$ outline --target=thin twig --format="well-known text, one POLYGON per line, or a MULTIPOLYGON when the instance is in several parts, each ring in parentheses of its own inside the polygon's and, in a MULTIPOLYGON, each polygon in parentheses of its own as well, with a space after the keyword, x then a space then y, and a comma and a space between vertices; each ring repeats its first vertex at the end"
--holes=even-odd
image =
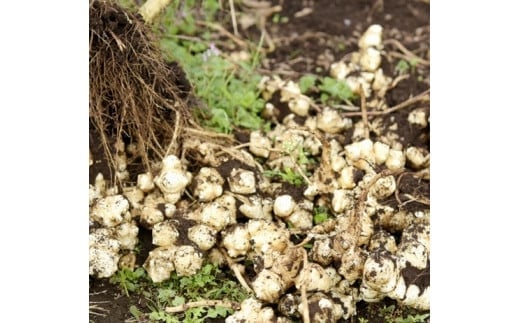
POLYGON ((223 307, 230 308, 234 310, 239 310, 241 306, 240 303, 228 301, 220 300, 203 300, 199 301, 195 301, 172 307, 167 307, 163 310, 168 313, 174 313, 183 312, 191 308, 200 307, 214 307, 218 306, 223 307))
POLYGON ((403 203, 399 197, 399 187, 401 180, 404 175, 409 174, 415 175, 420 174, 421 171, 418 172, 413 173, 407 172, 405 172, 399 175, 396 181, 396 189, 394 193, 395 198, 398 203, 398 207, 400 208, 411 202, 417 202, 426 205, 430 206, 430 200, 426 198, 416 197, 413 196, 409 194, 405 194, 403 195, 409 199, 403 203))
MULTIPOLYGON (((389 169, 386 169, 373 176, 361 193, 358 199, 354 214, 354 218, 350 223, 348 232, 354 232, 353 241, 357 241, 359 237, 361 230, 361 223, 360 219, 364 210, 365 204, 370 188, 380 179, 384 177, 391 176, 395 176, 404 172, 406 169, 397 169, 393 170, 389 169)), ((351 247, 355 247, 354 243, 351 247)))
POLYGON ((221 33, 229 38, 238 45, 243 48, 248 48, 248 44, 238 37, 234 35, 228 31, 223 27, 220 24, 216 23, 201 21, 196 21, 196 25, 197 24, 210 28, 221 33))
POLYGON ((400 82, 409 78, 410 76, 410 74, 402 74, 404 75, 400 75, 395 78, 390 85, 391 86, 387 89, 389 90, 395 88, 400 82))
POLYGON ((234 5, 234 1, 233 0, 229 0, 229 4, 231 13, 232 22, 234 33, 235 36, 239 37, 237 25, 236 16, 234 5))
MULTIPOLYGON (((420 94, 405 101, 400 103, 392 108, 387 109, 383 111, 370 111, 366 112, 366 116, 376 116, 385 115, 390 113, 407 107, 417 102, 424 100, 429 100, 429 94, 430 90, 428 89, 420 94)), ((363 116, 363 112, 346 112, 341 114, 343 115, 341 116, 348 117, 363 116)))
POLYGON ((307 286, 308 280, 307 282, 308 277, 307 273, 308 265, 307 253, 304 249, 303 256, 303 266, 301 274, 303 275, 302 280, 301 287, 300 285, 301 290, 301 294, 303 310, 303 323, 310 323, 310 319, 308 302, 307 295, 307 286))
POLYGON ((365 139, 369 139, 369 129, 367 112, 366 103, 366 99, 364 91, 362 86, 360 83, 359 88, 359 90, 361 98, 361 111, 363 124, 364 128, 363 130, 365 139))
POLYGON ((409 50, 397 40, 395 39, 390 39, 385 41, 384 40, 384 44, 390 44, 394 45, 402 52, 407 56, 404 57, 408 60, 413 60, 422 65, 429 66, 430 64, 428 61, 423 59, 415 54, 409 50))
POLYGON ((228 256, 226 251, 221 248, 217 249, 223 254, 225 258, 229 268, 231 268, 235 275, 235 276, 242 286, 245 289, 250 293, 254 293, 252 289, 248 284, 240 271, 240 270, 235 262, 228 256))

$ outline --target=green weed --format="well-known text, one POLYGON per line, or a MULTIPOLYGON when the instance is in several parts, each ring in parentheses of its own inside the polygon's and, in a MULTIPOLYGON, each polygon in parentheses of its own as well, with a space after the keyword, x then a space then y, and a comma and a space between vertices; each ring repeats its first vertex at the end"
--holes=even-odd
POLYGON ((186 1, 181 5, 181 1, 175 1, 169 7, 160 24, 162 30, 161 47, 168 60, 175 60, 181 65, 194 88, 196 96, 202 100, 205 107, 199 107, 196 112, 205 127, 218 132, 231 133, 234 128, 239 127, 250 129, 259 129, 266 126, 265 121, 259 116, 264 107, 265 102, 260 96, 260 91, 257 87, 262 76, 254 71, 260 59, 260 54, 258 50, 250 55, 251 59, 237 63, 226 58, 212 41, 211 33, 196 24, 195 15, 204 16, 204 21, 209 22, 214 20, 219 8, 218 1, 204 1, 202 6, 196 7, 193 1, 186 1))
POLYGON ((295 171, 290 168, 286 167, 283 171, 277 170, 267 170, 263 172, 264 176, 271 178, 277 178, 292 185, 296 186, 300 186, 304 184, 305 182, 304 178, 299 173, 295 171))
POLYGON ((407 73, 411 70, 412 74, 416 69, 417 64, 417 60, 413 59, 409 61, 402 59, 400 59, 396 65, 394 69, 394 72, 398 75, 402 75, 407 73))
POLYGON ((170 279, 154 286, 154 294, 150 296, 152 300, 149 307, 151 311, 148 315, 149 320, 156 320, 167 322, 203 322, 208 318, 226 317, 234 312, 231 309, 223 307, 198 307, 190 308, 182 313, 171 314, 164 311, 164 307, 181 305, 191 301, 202 300, 226 300, 240 302, 249 296, 236 281, 227 278, 218 266, 206 263, 196 275, 185 277, 180 277, 174 272, 170 279))
POLYGON ((315 225, 320 224, 328 220, 329 219, 333 218, 333 215, 330 214, 328 208, 322 206, 318 206, 313 209, 313 221, 315 225))
POLYGON ((129 296, 129 292, 135 292, 142 288, 142 284, 146 278, 146 273, 143 267, 139 267, 133 271, 127 268, 119 269, 110 279, 110 283, 114 284, 118 284, 127 297, 129 296))
POLYGON ((379 317, 384 318, 385 322, 390 323, 424 323, 429 316, 429 313, 423 314, 407 314, 407 316, 403 317, 403 308, 398 308, 394 305, 390 305, 379 308, 378 315, 379 317))
POLYGON ((345 81, 341 80, 337 80, 333 78, 329 77, 325 77, 321 80, 321 84, 318 85, 318 88, 321 92, 320 101, 325 104, 336 103, 350 103, 351 100, 356 99, 352 91, 345 81))

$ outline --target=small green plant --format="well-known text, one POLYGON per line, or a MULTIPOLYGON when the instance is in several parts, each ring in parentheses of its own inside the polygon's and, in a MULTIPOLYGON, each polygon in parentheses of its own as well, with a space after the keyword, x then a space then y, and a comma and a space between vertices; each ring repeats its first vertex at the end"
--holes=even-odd
POLYGON ((202 7, 196 7, 193 1, 177 1, 170 5, 161 22, 162 32, 161 46, 168 59, 177 61, 182 67, 193 86, 196 96, 201 99, 204 104, 196 109, 196 114, 204 126, 217 132, 230 133, 236 127, 241 127, 249 129, 260 129, 268 126, 260 116, 265 104, 264 100, 260 96, 258 85, 262 76, 254 70, 260 59, 260 50, 250 54, 250 59, 239 62, 234 62, 223 56, 211 38, 211 33, 196 24, 195 16, 202 16, 205 22, 213 22, 219 7, 217 0, 203 2, 202 7))
POLYGON ((275 13, 272 18, 272 22, 276 24, 283 23, 287 23, 289 22, 289 18, 286 16, 282 16, 278 13, 275 13))
POLYGON ((407 73, 411 70, 412 74, 415 70, 418 63, 416 59, 412 59, 409 61, 402 59, 400 59, 396 65, 394 69, 395 73, 399 75, 402 75, 407 73))
POLYGON ((267 170, 263 172, 264 176, 271 178, 278 178, 283 181, 291 184, 295 186, 300 186, 304 184, 305 182, 304 178, 299 173, 295 171, 290 168, 286 167, 283 171, 277 170, 267 170))
POLYGON ((394 316, 395 309, 395 305, 386 305, 383 307, 379 308, 378 314, 380 318, 381 317, 384 318, 386 322, 391 322, 391 321, 394 316))
POLYGON ((369 323, 369 320, 364 318, 358 318, 358 323, 369 323))
POLYGON ((426 319, 431 315, 427 313, 425 314, 419 314, 413 315, 409 314, 406 318, 399 318, 401 317, 396 318, 394 322, 397 323, 422 323, 426 322, 426 319))
MULTIPOLYGON (((187 277, 180 277, 174 272, 170 279, 164 282, 153 285, 154 294, 149 296, 150 300, 148 318, 153 321, 172 322, 194 322, 201 323, 210 318, 225 317, 233 313, 233 310, 225 307, 217 306, 213 307, 203 306, 189 308, 181 313, 169 313, 165 311, 165 307, 170 307, 182 305, 192 301, 203 300, 227 300, 236 302, 240 302, 249 296, 245 290, 235 281, 228 278, 217 266, 210 264, 206 264, 194 275, 187 277)), ((143 313, 135 312, 139 316, 143 313)))
POLYGON ((303 93, 307 93, 309 90, 310 89, 314 87, 318 78, 317 77, 317 76, 310 74, 309 74, 300 78, 299 83, 299 87, 301 92, 303 93))
POLYGON ((135 292, 142 288, 142 283, 146 277, 146 274, 144 268, 140 267, 132 271, 131 269, 125 268, 118 270, 110 279, 110 283, 119 285, 126 296, 129 296, 129 292, 135 292))
POLYGON ((325 207, 321 206, 317 206, 319 207, 315 207, 313 211, 313 221, 315 225, 318 224, 320 224, 330 219, 334 217, 329 213, 329 209, 325 207))
POLYGON ((318 89, 322 92, 320 98, 322 103, 350 103, 351 100, 355 99, 355 95, 347 84, 344 80, 337 80, 333 78, 329 77, 325 77, 321 80, 321 84, 318 85, 318 89))
POLYGON ((429 313, 423 314, 411 314, 416 311, 414 309, 412 313, 407 313, 407 316, 403 318, 404 313, 403 312, 404 308, 398 308, 394 305, 389 305, 379 308, 378 313, 378 317, 384 318, 385 322, 390 323, 425 323, 430 314, 429 313))

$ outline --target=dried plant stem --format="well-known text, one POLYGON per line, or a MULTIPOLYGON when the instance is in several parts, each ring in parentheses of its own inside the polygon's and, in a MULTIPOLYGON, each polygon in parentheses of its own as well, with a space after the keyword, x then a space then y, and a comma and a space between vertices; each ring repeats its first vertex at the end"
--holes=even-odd
POLYGON ((235 36, 239 37, 237 25, 235 9, 234 5, 234 1, 233 0, 229 0, 229 4, 231 13, 232 22, 234 34, 235 36))
POLYGON ((429 62, 416 55, 405 47, 402 43, 395 39, 391 39, 384 41, 384 45, 391 44, 397 47, 401 52, 405 54, 405 58, 408 60, 414 60, 418 63, 422 65, 429 66, 430 64, 429 62))
POLYGON ((172 307, 167 307, 163 310, 168 313, 176 313, 183 312, 191 308, 200 307, 214 307, 218 306, 223 307, 230 308, 234 310, 240 310, 240 303, 228 301, 220 300, 202 300, 198 301, 190 302, 180 305, 172 307))
POLYGON ((366 99, 364 91, 361 85, 359 85, 359 90, 361 98, 361 114, 362 114, 364 137, 369 140, 369 128, 367 112, 366 103, 366 99))
POLYGON ((303 315, 303 323, 311 323, 310 318, 308 301, 307 294, 308 274, 307 276, 308 260, 307 253, 304 249, 303 252, 303 266, 301 274, 305 275, 302 278, 302 283, 300 287, 301 296, 302 300, 303 312, 302 317, 303 315))
MULTIPOLYGON (((385 115, 390 113, 407 107, 417 102, 429 100, 429 94, 430 90, 428 89, 418 95, 398 104, 398 105, 383 111, 367 111, 366 114, 368 116, 376 116, 385 115)), ((348 117, 363 116, 363 112, 346 112, 341 114, 343 115, 341 116, 348 117)))
MULTIPOLYGON (((380 179, 384 177, 391 176, 395 176, 403 173, 406 169, 398 169, 394 170, 386 169, 373 176, 361 193, 358 199, 354 214, 353 220, 350 222, 348 232, 353 232, 353 241, 357 241, 359 237, 361 230, 361 219, 363 212, 365 208, 365 203, 369 192, 371 187, 380 179)), ((355 245, 353 243, 353 248, 355 245)))
POLYGON ((250 293, 254 293, 252 289, 248 284, 242 274, 240 269, 236 263, 228 256, 226 251, 219 247, 219 251, 223 254, 225 258, 229 268, 231 268, 231 269, 235 275, 235 276, 245 290, 246 290, 250 293))
POLYGON ((398 202, 398 206, 401 207, 409 203, 413 202, 417 202, 426 205, 430 206, 430 201, 428 198, 420 197, 416 197, 409 194, 404 194, 404 196, 408 198, 408 200, 404 202, 402 202, 399 196, 399 187, 402 177, 407 174, 411 174, 415 176, 420 176, 423 171, 419 171, 414 173, 407 172, 401 173, 398 177, 396 181, 396 189, 394 193, 394 196, 397 202, 398 202))
POLYGON ((229 38, 239 46, 244 49, 248 48, 248 46, 246 42, 245 42, 241 39, 228 31, 223 27, 220 24, 211 22, 200 21, 196 21, 196 24, 204 26, 212 29, 219 32, 220 33, 229 38))

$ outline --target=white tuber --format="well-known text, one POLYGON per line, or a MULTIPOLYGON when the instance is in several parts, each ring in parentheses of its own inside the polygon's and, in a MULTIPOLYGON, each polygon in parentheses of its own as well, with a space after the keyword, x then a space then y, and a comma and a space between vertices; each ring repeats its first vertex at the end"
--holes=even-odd
POLYGON ((416 309, 423 310, 430 310, 430 299, 429 294, 430 286, 426 287, 424 291, 421 292, 419 288, 415 285, 410 285, 406 291, 405 298, 401 302, 403 305, 412 307, 416 309))
POLYGON ((91 217, 96 221, 102 225, 108 227, 112 227, 117 225, 123 222, 124 218, 130 218, 129 207, 129 203, 123 195, 114 195, 99 199, 92 209, 91 213, 91 217))
MULTIPOLYGON (((308 299, 308 306, 314 310, 310 311, 310 322, 337 322, 344 314, 342 309, 340 305, 335 304, 333 300, 327 295, 320 292, 318 292, 311 295, 308 299)), ((301 303, 298 307, 298 311, 303 315, 303 306, 301 303)))
POLYGON ((184 245, 177 248, 173 260, 176 272, 180 276, 191 276, 197 273, 202 267, 203 259, 203 255, 193 247, 188 245, 184 245))
POLYGON ((270 322, 274 322, 275 318, 272 308, 268 307, 262 308, 262 302, 254 298, 248 298, 241 303, 240 310, 235 312, 233 315, 229 316, 225 319, 225 323, 247 323, 270 322))
POLYGON ((380 293, 387 293, 395 289, 400 275, 400 269, 396 262, 396 257, 385 250, 380 249, 370 254, 369 255, 365 262, 363 272, 363 283, 367 285, 370 288, 380 293))
POLYGON ((130 250, 134 249, 138 242, 138 235, 139 229, 134 220, 130 222, 125 222, 118 226, 114 228, 115 232, 115 236, 121 244, 121 249, 125 249, 130 250))
POLYGON ((256 156, 265 158, 269 157, 270 151, 271 147, 272 149, 272 144, 270 139, 262 135, 261 131, 255 130, 257 131, 252 131, 250 135, 250 139, 249 150, 256 156))
POLYGON ((362 36, 358 41, 358 45, 360 48, 360 54, 359 63, 364 71, 375 72, 379 67, 381 63, 381 55, 380 51, 383 47, 382 40, 382 34, 383 28, 379 25, 371 25, 362 36))
POLYGON ((113 275, 117 270, 120 257, 119 253, 121 244, 118 240, 113 237, 113 230, 106 228, 101 228, 95 230, 89 234, 89 275, 93 275, 99 278, 107 278, 113 275))
POLYGON ((287 222, 291 224, 294 228, 301 230, 310 230, 313 226, 313 217, 312 213, 306 210, 297 207, 294 212, 293 212, 286 218, 287 222))
POLYGON ((374 74, 374 79, 372 85, 373 90, 376 91, 381 91, 380 93, 378 92, 378 96, 383 97, 386 91, 390 85, 392 81, 391 77, 386 77, 383 72, 382 68, 379 68, 374 74))
POLYGON ((362 49, 366 49, 370 47, 374 47, 380 49, 383 44, 382 43, 383 29, 381 25, 375 24, 370 26, 369 26, 365 32, 360 38, 358 42, 358 46, 362 49))
POLYGON ((316 263, 308 263, 307 267, 302 269, 298 275, 295 280, 295 285, 298 290, 301 290, 305 283, 306 291, 328 291, 333 285, 333 281, 326 271, 323 267, 316 263))
POLYGON ((397 247, 395 239, 388 231, 382 230, 380 230, 375 233, 374 233, 370 239, 369 250, 369 251, 373 251, 379 249, 383 249, 388 251, 392 253, 394 253, 397 251, 397 247))
MULTIPOLYGON (((362 249, 356 248, 349 248, 341 253, 341 264, 338 269, 338 273, 342 275, 349 283, 354 283, 358 279, 362 277, 363 272, 363 268, 366 258, 366 253, 362 249)), ((333 248, 338 252, 337 248, 333 248)))
POLYGON ((347 164, 340 172, 340 176, 337 181, 341 188, 344 189, 350 189, 355 188, 356 184, 354 180, 354 170, 355 170, 353 166, 348 166, 347 164))
POLYGON ((292 286, 293 286, 295 279, 303 265, 303 257, 304 249, 296 247, 289 247, 281 254, 275 260, 272 265, 269 269, 273 272, 279 275, 284 285, 284 290, 292 286))
POLYGON ((288 102, 290 99, 301 96, 301 91, 298 84, 297 84, 292 81, 288 81, 281 87, 280 92, 280 97, 281 95, 280 101, 283 102, 288 102))
POLYGON ((214 168, 206 167, 202 167, 199 172, 194 178, 195 188, 193 194, 196 198, 197 196, 200 201, 206 202, 211 201, 218 197, 222 195, 223 189, 224 180, 217 170, 214 168))
POLYGON ((333 63, 332 63, 330 67, 330 76, 338 80, 344 79, 349 73, 350 72, 345 62, 341 61, 333 63))
POLYGON ((239 207, 239 211, 244 215, 250 219, 260 219, 271 220, 273 207, 273 202, 271 198, 262 198, 258 196, 249 196, 248 198, 242 201, 244 203, 239 207))
POLYGON ((163 221, 164 217, 162 212, 156 208, 148 206, 144 206, 141 211, 140 218, 140 223, 146 227, 152 228, 154 225, 163 221))
POLYGON ((380 65, 382 60, 381 56, 381 52, 374 48, 370 47, 365 50, 361 52, 360 63, 361 66, 364 71, 374 72, 378 69, 380 65))
POLYGON ((213 227, 218 231, 220 231, 228 225, 236 222, 236 202, 233 196, 226 194, 216 199, 212 202, 204 206, 200 212, 200 216, 197 220, 202 223, 213 227))
POLYGON ((369 194, 375 198, 379 200, 386 198, 392 195, 395 191, 397 186, 395 178, 392 176, 387 176, 379 179, 371 186, 369 190, 369 194))
POLYGON ((170 203, 176 203, 179 199, 186 186, 191 182, 192 176, 190 172, 186 171, 178 158, 174 155, 169 155, 163 159, 161 173, 156 177, 154 181, 164 195, 165 200, 170 203))
POLYGON ((302 94, 297 97, 291 99, 288 103, 289 110, 295 114, 299 116, 305 117, 308 116, 309 109, 310 105, 310 98, 302 94))
POLYGON ((162 282, 170 278, 171 272, 175 269, 173 259, 174 261, 175 254, 178 247, 174 246, 168 247, 159 247, 151 251, 148 256, 143 266, 154 283, 162 282))
POLYGON ((273 211, 276 216, 284 218, 285 217, 289 216, 294 210, 296 206, 296 202, 294 200, 291 195, 289 195, 285 194, 277 197, 274 202, 273 211))
POLYGON ((229 177, 228 176, 228 181, 231 192, 241 194, 251 194, 256 192, 256 185, 255 176, 254 172, 247 170, 243 169, 239 169, 233 168, 229 177))
POLYGON ((410 112, 407 119, 410 124, 415 125, 416 125, 422 128, 426 128, 428 125, 427 113, 426 113, 425 109, 418 108, 410 112))
POLYGON ((139 174, 137 180, 137 187, 144 192, 148 192, 152 191, 155 187, 153 177, 151 173, 147 172, 148 173, 139 174))
POLYGON ((400 257, 402 262, 409 262, 414 268, 422 269, 426 268, 429 254, 427 246, 417 241, 411 240, 405 240, 407 241, 402 241, 398 248, 398 250, 396 254, 400 257))
POLYGON ((386 161, 385 162, 386 167, 391 170, 397 170, 405 167, 406 157, 402 150, 390 149, 389 151, 389 155, 386 161))
POLYGON ((128 253, 120 257, 118 264, 118 268, 121 269, 125 268, 129 269, 133 271, 135 267, 136 263, 136 257, 135 253, 131 251, 131 252, 128 253))
POLYGON ((406 149, 406 157, 411 167, 415 169, 420 169, 428 165, 430 157, 429 152, 422 148, 412 147, 410 147, 406 149))
POLYGON ((334 190, 332 199, 331 204, 332 208, 335 213, 342 213, 344 210, 353 208, 355 202, 352 196, 349 192, 348 190, 340 189, 336 190, 334 190))
POLYGON ((105 193, 106 189, 106 182, 101 172, 96 176, 94 185, 89 185, 89 206, 93 205, 95 201, 103 197, 105 193))
POLYGON ((257 276, 251 284, 256 297, 262 300, 267 302, 272 303, 276 302, 283 293, 285 291, 284 284, 281 277, 279 275, 268 269, 263 269, 257 276))
POLYGON ((165 247, 174 245, 179 237, 179 233, 177 229, 173 220, 168 220, 155 224, 152 229, 152 243, 157 246, 161 246, 165 247))
POLYGON ((200 250, 205 251, 211 249, 215 245, 216 241, 216 230, 213 228, 203 224, 198 224, 188 229, 188 238, 198 246, 200 250))
POLYGON ((222 232, 223 237, 222 244, 226 248, 227 252, 230 257, 235 257, 245 255, 249 250, 251 246, 250 243, 250 235, 248 229, 242 225, 238 225, 233 228, 222 232))
POLYGON ((289 239, 290 234, 288 230, 283 227, 279 226, 272 222, 268 222, 263 220, 251 220, 246 224, 250 235, 250 242, 255 252, 259 254, 264 254, 271 253, 274 251, 280 252, 284 250, 290 242, 289 239))
POLYGON ((338 111, 330 108, 329 107, 325 107, 322 112, 318 113, 317 118, 317 128, 327 133, 334 134, 338 133, 351 126, 347 120, 342 118, 338 111))
POLYGON ((375 160, 376 164, 379 165, 383 164, 388 158, 389 154, 390 148, 387 144, 379 142, 375 142, 373 147, 375 160))
POLYGON ((131 210, 132 209, 137 209, 141 207, 141 203, 143 202, 144 198, 144 192, 140 189, 134 186, 127 188, 123 188, 123 194, 125 198, 129 201, 131 210))
POLYGON ((316 240, 313 245, 311 250, 309 254, 309 258, 313 261, 323 266, 327 266, 331 264, 338 252, 332 249, 331 242, 330 238, 326 238, 324 239, 316 240))

